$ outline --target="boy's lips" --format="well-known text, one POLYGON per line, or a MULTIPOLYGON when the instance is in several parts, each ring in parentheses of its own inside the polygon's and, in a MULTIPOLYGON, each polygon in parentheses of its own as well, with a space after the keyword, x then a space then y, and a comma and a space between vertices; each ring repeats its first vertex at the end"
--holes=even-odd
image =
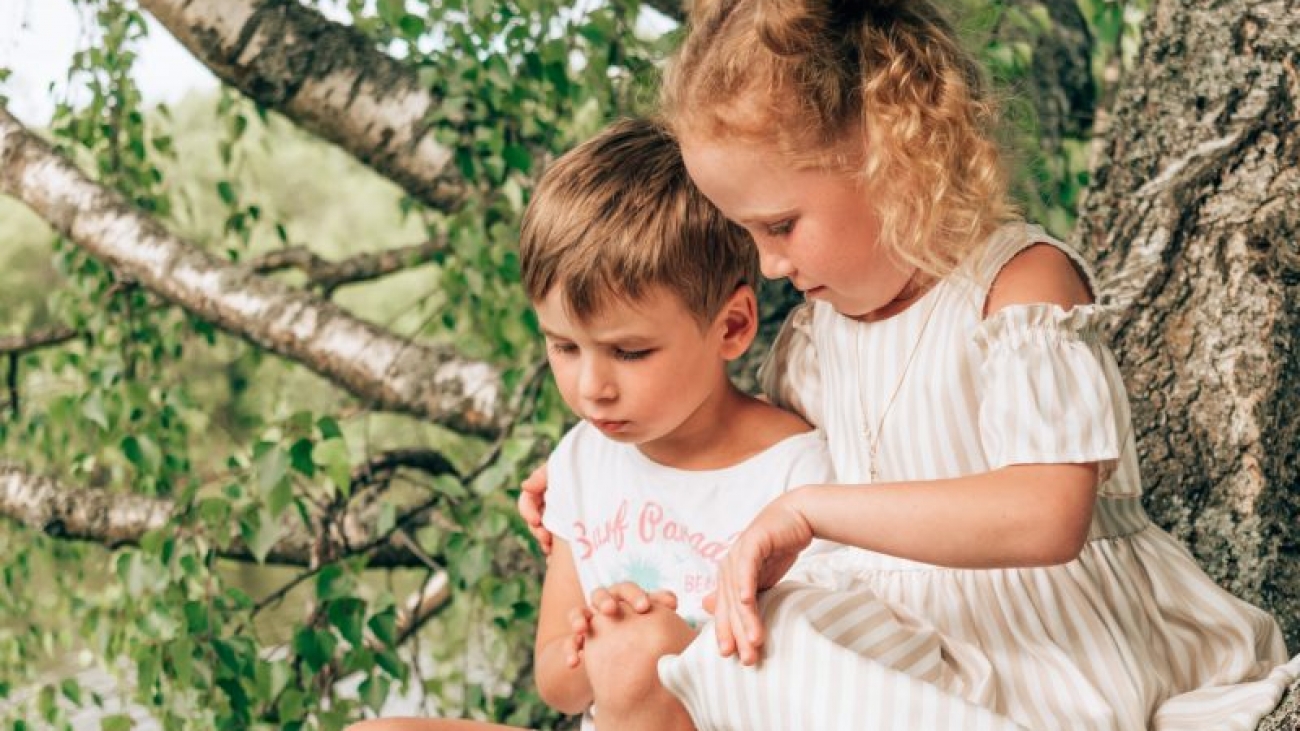
POLYGON ((629 423, 627 420, 597 419, 592 418, 588 420, 600 430, 607 433, 614 433, 622 430, 629 423))

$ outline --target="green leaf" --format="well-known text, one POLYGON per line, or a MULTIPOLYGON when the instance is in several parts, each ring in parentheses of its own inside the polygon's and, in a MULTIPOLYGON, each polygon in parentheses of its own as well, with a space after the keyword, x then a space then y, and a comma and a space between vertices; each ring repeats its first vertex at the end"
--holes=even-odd
POLYGON ((337 646, 337 641, 331 633, 315 630, 309 627, 303 627, 298 630, 293 639, 293 649, 307 664, 314 671, 320 670, 330 661, 337 646))
POLYGON ((105 411, 102 396, 99 391, 91 391, 82 401, 81 411, 84 417, 104 430, 108 430, 108 420, 105 411))
POLYGON ((346 597, 331 603, 327 612, 331 623, 339 631, 340 635, 354 647, 361 647, 363 643, 363 623, 366 604, 363 600, 352 597, 346 597))
POLYGON ((245 544, 258 562, 263 564, 266 556, 281 537, 281 526, 266 510, 254 510, 245 513, 240 520, 240 533, 245 544))
POLYGON ((121 714, 116 714, 109 716, 103 717, 100 722, 101 731, 129 731, 134 728, 134 724, 129 715, 121 714))
POLYGON ((367 627, 375 637, 387 647, 393 647, 396 641, 396 618, 395 609, 391 608, 375 614, 368 620, 367 627))
POLYGON ((356 591, 356 585, 354 577, 346 572, 345 568, 336 562, 323 567, 316 577, 316 597, 322 601, 330 601, 351 596, 356 591))
POLYGON ((310 478, 315 475, 315 465, 313 461, 313 452, 314 446, 311 440, 304 438, 296 441, 290 449, 290 463, 294 470, 310 478))
POLYGON ((332 417, 326 416, 322 416, 316 423, 321 435, 322 439, 328 440, 329 439, 342 438, 343 434, 337 423, 332 417))
POLYGON ((330 438, 316 445, 313 451, 313 460, 329 477, 331 481, 340 492, 345 495, 350 494, 351 484, 351 460, 346 443, 341 438, 330 438))
POLYGON ((216 187, 220 199, 228 206, 233 206, 237 203, 236 194, 233 186, 229 181, 223 180, 218 182, 216 187))
POLYGON ((123 439, 120 446, 123 453, 130 462, 143 474, 158 474, 162 456, 161 450, 151 438, 144 434, 135 434, 127 436, 123 439))
POLYGON ((290 457, 288 453, 277 447, 272 447, 256 459, 254 469, 257 475, 259 492, 266 493, 285 479, 290 463, 290 457))

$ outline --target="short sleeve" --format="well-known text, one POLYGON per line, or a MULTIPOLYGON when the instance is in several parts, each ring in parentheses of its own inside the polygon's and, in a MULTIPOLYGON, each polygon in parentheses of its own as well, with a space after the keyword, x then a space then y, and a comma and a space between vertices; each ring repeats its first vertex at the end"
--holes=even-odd
POLYGON ((813 308, 810 302, 794 308, 784 323, 758 372, 759 387, 775 405, 797 413, 814 425, 822 425, 822 386, 817 356, 812 337, 813 308))
POLYGON ((1052 303, 1008 306, 987 318, 976 332, 976 344, 983 353, 979 421, 981 440, 991 469, 1017 464, 1101 463, 1103 474, 1110 474, 1120 453, 1117 414, 1122 413, 1123 386, 1109 351, 1099 341, 1099 326, 1110 311, 1098 305, 1080 305, 1068 311, 1052 303))
POLYGON ((576 491, 577 487, 575 467, 578 460, 578 448, 579 434, 585 425, 584 421, 569 430, 553 451, 547 462, 547 485, 543 515, 543 526, 554 535, 567 541, 572 541, 576 517, 576 491))

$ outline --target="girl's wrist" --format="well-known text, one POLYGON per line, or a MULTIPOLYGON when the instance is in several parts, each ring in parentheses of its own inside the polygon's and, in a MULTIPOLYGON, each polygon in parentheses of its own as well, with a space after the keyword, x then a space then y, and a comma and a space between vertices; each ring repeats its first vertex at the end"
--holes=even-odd
POLYGON ((816 536, 813 506, 816 504, 818 494, 823 485, 805 485, 787 493, 780 498, 784 501, 784 508, 804 524, 811 535, 816 536))

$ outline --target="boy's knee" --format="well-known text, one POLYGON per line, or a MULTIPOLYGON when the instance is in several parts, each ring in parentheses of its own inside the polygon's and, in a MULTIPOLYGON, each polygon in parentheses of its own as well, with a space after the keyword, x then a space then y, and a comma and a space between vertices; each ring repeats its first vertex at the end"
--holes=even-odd
POLYGON ((670 610, 656 607, 645 615, 627 614, 617 619, 597 617, 583 651, 585 665, 592 683, 596 707, 613 711, 617 708, 627 708, 646 701, 653 695, 664 692, 657 676, 657 662, 661 656, 682 652, 696 634, 684 620, 670 610))

